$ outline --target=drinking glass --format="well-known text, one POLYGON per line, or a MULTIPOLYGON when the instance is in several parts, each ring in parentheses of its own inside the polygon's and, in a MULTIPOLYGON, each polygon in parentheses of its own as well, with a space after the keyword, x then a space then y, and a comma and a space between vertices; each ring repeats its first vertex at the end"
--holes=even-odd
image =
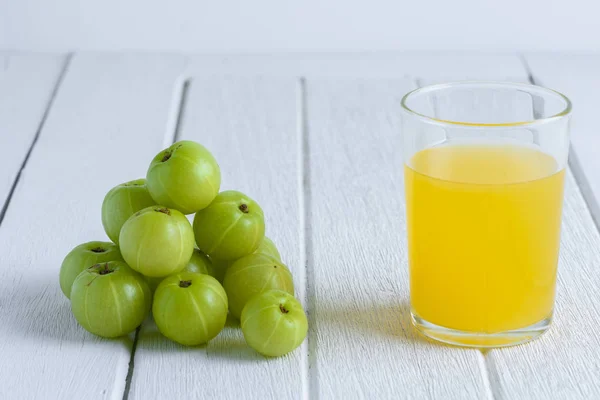
POLYGON ((475 347, 495 347, 512 345, 536 338, 549 328, 552 320, 559 249, 564 179, 569 147, 569 124, 571 104, 568 98, 555 91, 528 84, 487 82, 459 82, 424 87, 408 93, 402 100, 402 133, 409 259, 411 308, 413 324, 424 335, 450 344, 475 347))

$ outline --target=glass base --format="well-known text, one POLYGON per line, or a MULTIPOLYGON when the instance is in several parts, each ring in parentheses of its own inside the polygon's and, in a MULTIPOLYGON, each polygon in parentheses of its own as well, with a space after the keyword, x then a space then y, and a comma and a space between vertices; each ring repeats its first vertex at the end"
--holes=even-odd
POLYGON ((513 346, 533 340, 540 336, 550 328, 552 316, 527 327, 508 331, 493 333, 486 333, 462 331, 443 327, 429 322, 411 312, 411 319, 413 324, 420 333, 427 337, 437 341, 452 345, 464 347, 485 348, 493 348, 513 346))

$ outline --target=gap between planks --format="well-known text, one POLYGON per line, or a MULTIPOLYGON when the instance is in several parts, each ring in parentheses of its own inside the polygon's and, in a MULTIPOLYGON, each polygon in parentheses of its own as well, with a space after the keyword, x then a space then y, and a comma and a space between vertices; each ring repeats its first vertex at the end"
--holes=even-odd
MULTIPOLYGON (((179 140, 188 97, 188 93, 192 82, 191 78, 182 77, 175 84, 171 103, 172 105, 168 115, 167 123, 165 129, 164 148, 168 147, 179 140)), ((135 366, 135 357, 141 329, 141 324, 135 331, 125 383, 125 387, 122 398, 124 400, 128 400, 135 366)))
MULTIPOLYGON (((596 199, 577 155, 572 145, 569 147, 568 166, 582 195, 584 201, 590 213, 592 219, 597 230, 600 232, 600 206, 597 199, 596 199)), ((527 73, 529 82, 530 84, 544 86, 540 79, 536 77, 523 54, 519 54, 519 57, 527 73)))
MULTIPOLYGON (((568 157, 568 167, 575 182, 576 188, 579 192, 587 209, 586 211, 591 218, 596 231, 600 232, 600 208, 598 200, 593 191, 573 145, 570 142, 568 157)), ((519 54, 519 57, 527 73, 529 82, 534 85, 544 86, 544 84, 540 78, 536 77, 535 73, 529 64, 524 54, 519 54)))
MULTIPOLYGON (((569 146, 568 166, 575 181, 577 188, 580 192, 586 206, 588 212, 597 230, 600 231, 600 222, 598 219, 600 215, 600 208, 597 200, 594 195, 584 171, 583 170, 573 146, 569 146)), ((492 400, 496 399, 496 395, 491 377, 499 375, 495 367, 493 361, 488 357, 489 351, 481 351, 483 359, 482 373, 484 373, 490 389, 489 394, 492 400)), ((543 82, 536 76, 523 54, 517 54, 527 74, 528 82, 533 85, 543 86, 543 82)))
POLYGON ((313 271, 314 265, 312 235, 311 212, 312 205, 311 200, 311 181, 309 131, 308 120, 307 93, 306 77, 300 77, 297 82, 297 133, 299 150, 298 155, 298 178, 300 246, 300 265, 304 265, 304 284, 305 288, 304 299, 309 326, 307 337, 301 347, 302 355, 302 381, 304 390, 303 399, 318 399, 318 385, 316 381, 316 355, 317 347, 316 322, 313 290, 314 286, 314 275, 313 271))
POLYGON ((26 166, 33 150, 37 143, 48 116, 53 105, 58 92, 63 82, 72 59, 73 53, 67 54, 62 66, 60 73, 56 81, 45 109, 37 128, 34 137, 24 158, 20 168, 16 176, 5 200, 2 208, 0 211, 0 226, 1 226, 10 204, 15 190, 20 180, 22 173, 26 166))

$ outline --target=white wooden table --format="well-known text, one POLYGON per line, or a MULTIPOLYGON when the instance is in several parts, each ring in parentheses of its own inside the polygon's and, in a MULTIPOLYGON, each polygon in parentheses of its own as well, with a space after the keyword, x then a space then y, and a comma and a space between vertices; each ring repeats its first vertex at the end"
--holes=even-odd
POLYGON ((532 54, 315 54, 276 56, 202 56, 83 53, 69 55, 0 53, 0 302, 0 399, 142 399, 161 398, 236 399, 596 399, 600 398, 600 236, 594 221, 600 221, 600 137, 596 121, 600 108, 600 55, 532 54), (487 352, 443 346, 421 339, 409 325, 407 260, 399 131, 399 98, 419 84, 459 79, 530 80, 564 91, 575 103, 570 166, 567 183, 555 323, 550 332, 531 344, 487 352), (268 235, 274 239, 294 276, 299 295, 309 315, 309 336, 301 348, 280 359, 264 359, 246 346, 239 329, 231 325, 205 347, 185 348, 163 338, 148 320, 135 335, 119 340, 103 340, 79 328, 58 285, 58 271, 64 254, 81 242, 106 239, 99 217, 103 195, 115 184, 143 176, 153 155, 178 138, 202 142, 214 153, 222 168, 224 189, 237 189, 252 195, 265 209, 268 235))

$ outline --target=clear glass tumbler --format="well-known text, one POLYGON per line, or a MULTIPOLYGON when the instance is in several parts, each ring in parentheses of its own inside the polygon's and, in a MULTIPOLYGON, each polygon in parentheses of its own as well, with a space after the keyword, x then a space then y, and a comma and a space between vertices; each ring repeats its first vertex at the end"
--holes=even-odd
POLYGON ((568 98, 557 92, 533 85, 489 82, 460 82, 424 87, 408 93, 402 100, 402 126, 412 319, 417 329, 428 337, 455 345, 479 347, 495 347, 512 345, 533 339, 548 329, 552 319, 559 248, 564 179, 569 147, 569 124, 571 104, 568 98))

